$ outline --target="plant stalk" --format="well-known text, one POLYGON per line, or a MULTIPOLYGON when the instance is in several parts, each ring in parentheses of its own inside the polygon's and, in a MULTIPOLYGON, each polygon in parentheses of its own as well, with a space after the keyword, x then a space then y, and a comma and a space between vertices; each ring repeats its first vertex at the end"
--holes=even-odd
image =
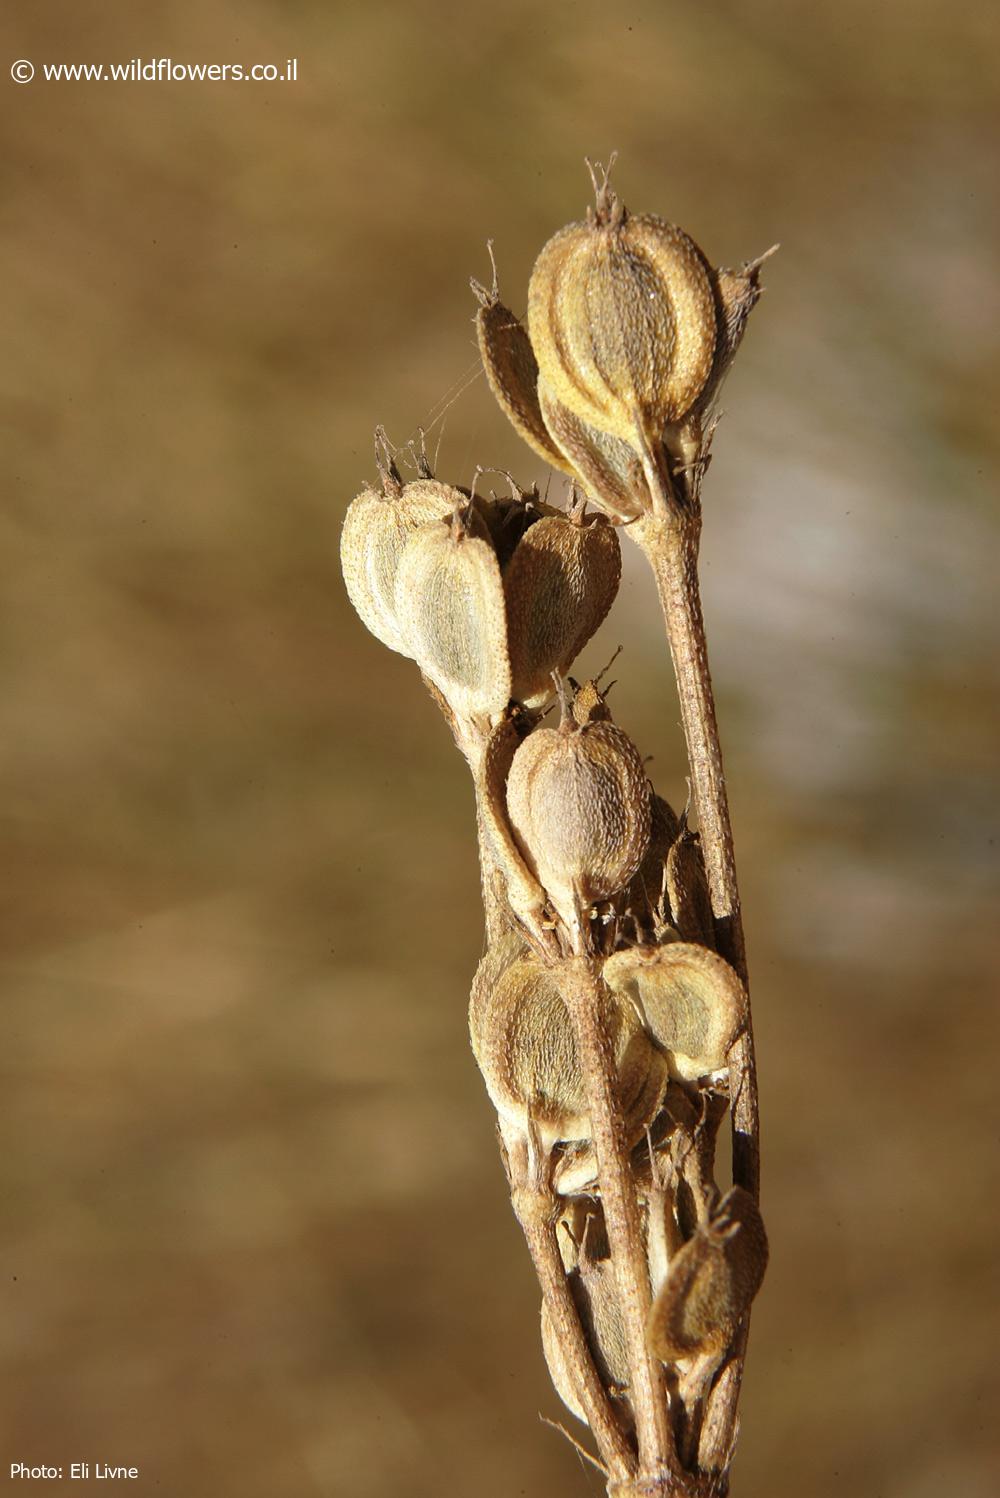
POLYGON ((662 1477, 676 1470, 676 1458, 669 1421, 663 1368, 646 1346, 645 1331, 651 1303, 651 1289, 642 1236, 640 1214, 621 1114, 613 1091, 614 1063, 610 1040, 599 1014, 601 983, 589 958, 580 955, 567 959, 562 966, 560 988, 573 1019, 581 1069, 586 1084, 591 1133, 598 1159, 600 1188, 610 1251, 619 1293, 631 1378, 631 1392, 639 1451, 640 1477, 662 1477))
POLYGON ((620 1424, 596 1369, 570 1288, 556 1237, 557 1202, 551 1189, 530 1183, 531 1168, 526 1161, 518 1162, 511 1159, 512 1204, 525 1237, 555 1334, 576 1377, 579 1399, 606 1466, 609 1481, 625 1482, 635 1474, 636 1462, 631 1446, 620 1424))
MULTIPOLYGON (((670 513, 646 515, 628 530, 649 561, 657 586, 676 679, 701 844, 710 893, 718 948, 747 986, 746 957, 731 826, 701 606, 697 565, 701 524, 700 513, 679 513, 675 507, 670 513)), ((759 1124, 752 1028, 748 1008, 744 1030, 730 1053, 730 1093, 733 1139, 733 1179, 757 1198, 759 1191, 759 1124)))

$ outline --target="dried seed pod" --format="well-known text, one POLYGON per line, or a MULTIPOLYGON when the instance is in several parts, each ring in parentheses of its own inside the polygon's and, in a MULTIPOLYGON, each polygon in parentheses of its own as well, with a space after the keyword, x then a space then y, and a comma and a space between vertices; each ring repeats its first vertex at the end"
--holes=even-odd
POLYGON ((522 536, 504 573, 513 696, 530 707, 542 706, 552 695, 552 672, 564 673, 607 615, 616 594, 621 574, 621 555, 617 534, 602 515, 585 520, 560 516, 541 518, 522 536))
POLYGON ((480 304, 476 319, 477 338, 488 383, 502 408, 519 434, 547 463, 572 474, 572 468, 553 441, 546 428, 539 405, 538 390, 538 365, 527 333, 515 315, 500 302, 494 266, 494 281, 490 291, 475 281, 470 284, 480 304))
POLYGON ((683 940, 715 948, 714 921, 708 884, 699 837, 685 828, 673 841, 666 860, 666 880, 671 922, 683 940))
POLYGON ((659 507, 675 492, 696 496, 699 468, 708 453, 702 425, 741 339, 750 312, 759 297, 759 269, 771 251, 737 270, 713 269, 695 242, 679 228, 653 215, 629 215, 604 177, 587 222, 568 225, 542 249, 530 281, 527 333, 499 300, 495 275, 491 292, 473 284, 481 304, 477 325, 486 374, 499 402, 519 433, 550 462, 577 475, 589 495, 613 518, 627 522, 659 507))
MULTIPOLYGON (((612 1266, 607 1260, 590 1261, 582 1255, 580 1265, 568 1275, 568 1281, 598 1373, 605 1387, 613 1393, 623 1396, 629 1385, 629 1364, 623 1318, 612 1266)), ((541 1319, 542 1346, 553 1386, 566 1407, 581 1421, 587 1423, 572 1366, 565 1357, 543 1301, 541 1319)))
POLYGON ((368 629, 389 648, 404 655, 412 655, 398 622, 395 599, 395 582, 402 552, 416 528, 450 515, 466 500, 459 491, 430 479, 420 479, 406 485, 394 482, 387 470, 383 492, 366 487, 349 505, 341 534, 341 565, 350 601, 368 629))
POLYGON ((610 989, 623 998, 631 998, 643 1016, 653 1040, 667 1054, 672 1075, 691 1081, 719 1070, 727 1065, 727 1053, 743 1022, 747 997, 736 973, 719 955, 693 943, 674 942, 662 947, 637 947, 612 954, 604 963, 603 976, 610 989))
POLYGON ((626 522, 637 518, 651 508, 651 501, 640 455, 633 446, 615 436, 600 431, 560 402, 540 378, 538 389, 539 407, 551 436, 582 482, 584 488, 612 519, 626 522))
MULTIPOLYGON (((573 1023, 559 989, 557 970, 547 968, 530 954, 511 960, 517 938, 509 938, 499 951, 488 950, 474 980, 470 1004, 470 1032, 473 1051, 501 1121, 525 1133, 531 1125, 545 1151, 564 1140, 586 1140, 590 1135, 586 1087, 579 1064, 573 1023)), ((633 1010, 605 996, 602 1016, 615 1056, 617 1087, 623 1110, 644 1092, 649 1074, 657 1069, 657 1057, 633 1010)))
POLYGON ((651 446, 658 445, 666 428, 680 422, 692 410, 707 385, 715 362, 717 333, 716 302, 709 265, 693 240, 677 227, 653 216, 628 214, 606 187, 590 222, 570 224, 551 239, 538 257, 529 286, 528 330, 543 388, 583 422, 634 447, 638 436, 651 446))
MULTIPOLYGON (((666 1059, 651 1043, 647 1058, 647 1067, 638 1091, 630 1098, 623 1094, 620 1099, 626 1143, 629 1148, 644 1138, 660 1112, 669 1078, 666 1059)), ((595 1147, 590 1140, 568 1142, 560 1150, 553 1163, 552 1186, 557 1195, 571 1197, 582 1192, 598 1190, 599 1164, 595 1147)))
POLYGON ((481 824, 494 860, 504 882, 506 900, 512 912, 530 929, 539 929, 546 894, 526 864, 509 825, 506 810, 506 789, 513 758, 522 740, 515 721, 506 717, 491 730, 476 777, 476 793, 481 824))
POLYGON ((651 800, 651 824, 649 841, 643 861, 630 885, 628 903, 631 913, 649 928, 657 929, 657 940, 661 942, 669 938, 667 933, 658 929, 664 927, 662 904, 666 879, 666 866, 671 848, 678 836, 679 822, 671 807, 663 798, 653 793, 651 800))
POLYGON ((467 503, 448 520, 436 520, 413 532, 404 548, 396 572, 394 601, 401 634, 408 650, 430 681, 440 690, 454 712, 462 718, 499 716, 506 708, 510 697, 510 674, 502 577, 485 522, 467 503))
POLYGON ((521 743, 513 758, 507 788, 509 823, 530 869, 534 872, 566 925, 575 926, 580 910, 615 894, 627 884, 640 866, 648 842, 650 823, 650 788, 638 752, 626 734, 609 721, 588 722, 581 726, 566 712, 558 729, 538 728, 521 743))
POLYGON ((760 1213, 750 1194, 738 1186, 729 1191, 707 1221, 671 1260, 668 1273, 652 1305, 647 1324, 647 1343, 651 1351, 664 1362, 723 1353, 762 1284, 768 1257, 767 1239, 760 1213))

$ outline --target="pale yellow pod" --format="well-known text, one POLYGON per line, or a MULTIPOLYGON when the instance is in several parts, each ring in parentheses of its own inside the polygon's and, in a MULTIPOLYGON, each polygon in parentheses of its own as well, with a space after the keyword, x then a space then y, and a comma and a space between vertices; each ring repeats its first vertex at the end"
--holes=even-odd
POLYGON ((717 330, 716 304, 710 268, 695 242, 676 226, 650 215, 630 215, 617 203, 612 211, 602 212, 588 222, 569 225, 549 241, 537 259, 529 285, 528 330, 542 386, 584 422, 631 445, 640 431, 652 443, 658 442, 667 426, 679 422, 691 411, 708 383, 715 358, 717 330))
POLYGON ((767 1238, 760 1212, 749 1193, 739 1187, 732 1187, 711 1217, 671 1259, 667 1275, 655 1298, 647 1323, 647 1346, 664 1363, 692 1357, 723 1353, 761 1286, 768 1260, 767 1238))
MULTIPOLYGON (((472 1047, 492 1101, 503 1121, 526 1132, 530 1122, 545 1150, 562 1141, 590 1139, 590 1125, 585 1083, 579 1064, 573 1022, 558 987, 557 975, 530 954, 511 960, 517 938, 508 938, 505 944, 486 953, 473 984, 469 1017, 472 1047)), ((604 996, 602 1017, 614 1051, 618 1095, 623 1104, 642 1094, 657 1057, 633 1009, 604 996)))
POLYGON ((661 947, 641 946, 615 953, 604 962, 603 979, 616 995, 635 1002, 656 1045, 667 1055, 672 1075, 687 1081, 706 1076, 727 1066, 727 1054, 745 1018, 746 994, 736 972, 717 954, 697 944, 675 941, 661 947))
POLYGON ((604 619, 616 595, 621 573, 621 554, 617 534, 602 515, 580 521, 559 515, 537 520, 521 538, 504 572, 513 697, 530 707, 539 707, 551 698, 553 691, 552 672, 564 674, 604 619))
POLYGON ((420 526, 408 539, 397 566, 394 593, 395 610, 406 649, 458 716, 465 718, 499 716, 507 708, 511 687, 503 584, 499 566, 486 525, 474 510, 468 509, 461 515, 420 526))
POLYGON ((567 717, 557 729, 538 728, 523 741, 513 758, 507 785, 507 803, 510 825, 527 864, 545 889, 555 909, 569 926, 575 925, 580 910, 608 898, 628 884, 643 860, 650 830, 650 789, 638 751, 624 732, 606 720, 577 725, 567 717))
POLYGON ((423 524, 448 516, 467 501, 459 491, 430 479, 418 479, 396 492, 365 488, 350 504, 342 528, 340 549, 342 570, 350 601, 370 632, 391 649, 406 656, 411 654, 402 634, 396 613, 395 582, 402 552, 414 531, 423 524))

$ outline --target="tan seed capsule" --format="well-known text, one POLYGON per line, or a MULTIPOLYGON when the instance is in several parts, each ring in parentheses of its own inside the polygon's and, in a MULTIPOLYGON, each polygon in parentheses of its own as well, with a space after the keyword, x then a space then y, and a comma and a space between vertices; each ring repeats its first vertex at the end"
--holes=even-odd
POLYGON ((631 914, 646 927, 657 932, 657 942, 666 939, 663 907, 666 877, 665 868, 672 845, 677 838, 679 825, 677 817, 667 802, 654 792, 651 801, 651 827, 647 850, 642 863, 630 886, 628 902, 631 914))
POLYGON ((510 671, 502 577, 485 522, 468 506, 449 520, 439 520, 418 528, 408 540, 400 558, 395 579, 394 602, 401 633, 409 653, 448 702, 452 710, 462 718, 499 716, 506 708, 510 697, 510 671))
POLYGON ((666 880, 671 922, 683 940, 711 947, 715 945, 714 921, 704 861, 698 836, 685 829, 672 843, 666 861, 666 880))
POLYGON ((735 971, 719 955, 695 944, 675 941, 660 947, 638 947, 615 953, 604 962, 603 978, 614 993, 635 1003, 655 1043, 667 1054, 672 1075, 692 1081, 726 1067, 728 1052, 744 1020, 746 1001, 744 989, 735 971))
POLYGON ((538 367, 528 334, 513 313, 500 302, 496 281, 489 292, 474 280, 471 286, 481 305, 476 318, 477 335, 484 369, 491 388, 500 405, 519 434, 548 464, 568 472, 573 471, 548 432, 539 405, 538 386, 538 367))
POLYGON ((599 721, 578 725, 567 714, 558 729, 538 728, 524 740, 513 757, 507 788, 509 822, 527 863, 545 889, 555 909, 567 925, 575 927, 580 911, 619 892, 635 874, 645 853, 650 829, 650 788, 638 753, 630 739, 611 722, 599 721))
POLYGON ((700 250, 684 231, 656 217, 631 215, 608 194, 593 221, 569 225, 549 241, 536 261, 529 288, 528 330, 543 386, 560 403, 590 426, 634 446, 638 434, 651 444, 658 444, 666 427, 680 422, 693 408, 711 376, 716 350, 716 307, 710 270, 700 250))
POLYGON ((513 697, 531 708, 543 705, 553 695, 552 672, 564 673, 606 616, 616 594, 622 568, 618 536, 602 515, 581 522, 564 516, 548 516, 533 524, 520 540, 504 573, 513 697))
MULTIPOLYGON (((517 939, 511 936, 501 948, 488 950, 474 980, 470 1004, 470 1033, 473 1051, 498 1114, 507 1125, 526 1132, 531 1123, 543 1148, 550 1151, 560 1141, 590 1139, 586 1086, 579 1065, 573 1023, 558 987, 556 975, 529 954, 512 959, 517 939)), ((656 1056, 634 1012, 606 997, 602 1016, 614 1050, 618 1091, 623 1107, 642 1093, 651 1070, 656 1070, 656 1056)))
POLYGON ((430 479, 420 479, 404 486, 388 484, 382 493, 367 487, 350 503, 341 534, 341 565, 350 601, 368 629, 389 648, 404 655, 412 654, 401 632, 395 604, 395 583, 402 551, 415 530, 424 524, 450 515, 465 501, 459 491, 430 479))
POLYGON ((722 1354, 761 1286, 767 1264, 768 1246, 762 1219, 751 1195, 738 1186, 729 1191, 707 1223, 698 1228, 693 1238, 674 1256, 650 1312, 647 1324, 647 1342, 652 1353, 665 1362, 709 1354, 722 1354))
MULTIPOLYGON (((629 1383, 629 1364, 623 1318, 611 1265, 606 1261, 600 1261, 574 1270, 567 1278, 597 1370, 606 1389, 620 1395, 627 1390, 629 1383)), ((544 1302, 541 1317, 542 1346, 553 1386, 564 1404, 577 1418, 586 1423, 586 1417, 579 1395, 577 1381, 571 1364, 564 1355, 544 1302)))

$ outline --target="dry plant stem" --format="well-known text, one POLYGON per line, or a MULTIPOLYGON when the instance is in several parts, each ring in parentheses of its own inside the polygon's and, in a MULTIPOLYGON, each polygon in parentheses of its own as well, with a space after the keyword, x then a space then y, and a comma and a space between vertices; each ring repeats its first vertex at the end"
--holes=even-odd
MULTIPOLYGON (((699 510, 679 511, 675 504, 665 512, 647 515, 628 530, 645 554, 654 572, 674 668, 691 772, 692 785, 719 949, 747 984, 744 940, 733 848, 733 842, 700 599, 697 566, 701 521, 699 510)), ((733 1180, 757 1197, 759 1188, 759 1124, 752 1030, 748 1010, 745 1029, 730 1053, 730 1082, 733 1140, 733 1180)))
MULTIPOLYGON (((623 1481, 635 1473, 635 1458, 595 1367, 569 1286, 556 1236, 557 1201, 550 1188, 516 1183, 512 1189, 512 1204, 525 1237, 555 1334, 575 1372, 580 1400, 607 1469, 609 1480, 623 1481)), ((514 1177, 529 1175, 513 1161, 514 1177)))
POLYGON ((677 1468, 669 1422, 662 1365, 646 1348, 645 1328, 652 1298, 641 1230, 640 1214, 620 1112, 612 1087, 614 1065, 609 1038, 599 1019, 600 982, 588 957, 575 956, 563 964, 561 990, 573 1018, 581 1069, 586 1082, 591 1131, 598 1158, 600 1187, 611 1256, 619 1291, 631 1376, 631 1392, 639 1450, 640 1476, 660 1475, 677 1468))

